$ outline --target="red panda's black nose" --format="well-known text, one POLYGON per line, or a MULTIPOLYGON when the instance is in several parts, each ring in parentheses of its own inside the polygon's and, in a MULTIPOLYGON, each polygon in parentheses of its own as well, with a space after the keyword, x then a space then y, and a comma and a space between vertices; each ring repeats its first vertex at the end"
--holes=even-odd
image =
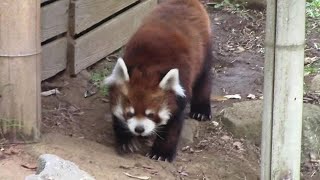
POLYGON ((141 134, 145 131, 144 127, 142 126, 138 126, 135 128, 135 132, 141 134))

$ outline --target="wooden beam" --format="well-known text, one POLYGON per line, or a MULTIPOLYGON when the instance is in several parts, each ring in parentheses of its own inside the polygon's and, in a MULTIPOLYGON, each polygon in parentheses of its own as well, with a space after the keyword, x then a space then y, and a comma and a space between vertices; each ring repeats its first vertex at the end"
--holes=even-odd
POLYGON ((95 63, 121 47, 126 43, 139 26, 142 20, 157 4, 157 0, 145 0, 137 5, 93 30, 77 39, 73 43, 70 43, 71 47, 69 49, 69 58, 71 59, 70 68, 72 74, 76 74, 82 70, 95 63))
POLYGON ((53 76, 62 71, 66 69, 67 59, 67 39, 68 38, 64 37, 49 43, 43 46, 42 55, 42 72, 41 79, 44 80, 53 76))
POLYGON ((45 6, 41 8, 41 40, 42 42, 53 37, 68 31, 68 16, 69 0, 60 0, 45 6))
POLYGON ((75 1, 71 1, 71 4, 70 11, 73 12, 73 16, 71 16, 73 24, 71 25, 74 25, 70 27, 70 31, 71 35, 79 34, 81 32, 85 30, 103 20, 111 16, 112 15, 137 1, 138 0, 107 0, 109 1, 103 0, 79 0, 75 1))
POLYGON ((25 1, 15 0, 1 0, 0 5, 0 10, 1 14, 0 19, 1 24, 0 29, 0 128, 1 134, 5 134, 5 137, 12 141, 22 140, 31 141, 37 141, 40 136, 41 107, 40 94, 40 54, 41 50, 40 41, 40 0, 25 1))
POLYGON ((300 179, 300 165, 301 143, 302 121, 303 95, 303 79, 305 32, 305 0, 294 1, 288 0, 269 0, 267 7, 266 48, 265 70, 264 99, 263 127, 262 144, 262 165, 261 180, 280 179, 285 179, 296 180, 300 179))

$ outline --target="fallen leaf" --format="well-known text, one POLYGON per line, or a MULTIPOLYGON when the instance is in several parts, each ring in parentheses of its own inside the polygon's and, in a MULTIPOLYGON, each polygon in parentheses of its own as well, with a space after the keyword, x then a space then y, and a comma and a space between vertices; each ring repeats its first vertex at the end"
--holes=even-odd
POLYGON ((182 176, 188 176, 188 173, 184 171, 180 173, 182 176))
POLYGON ((145 176, 137 176, 129 174, 130 173, 123 172, 126 176, 137 179, 144 180, 149 180, 150 178, 151 177, 145 176))
POLYGON ((304 61, 305 66, 307 64, 311 64, 316 61, 320 59, 320 57, 315 57, 317 56, 313 57, 306 57, 304 61))
POLYGON ((311 162, 313 160, 317 160, 317 155, 315 153, 311 152, 309 154, 311 162))
POLYGON ((253 94, 250 94, 246 97, 249 99, 255 99, 257 97, 253 94))
POLYGON ((225 135, 221 137, 221 139, 227 141, 231 139, 231 137, 226 135, 225 135))
POLYGON ((126 170, 133 168, 127 165, 120 165, 119 168, 124 169, 128 169, 126 170))
POLYGON ((37 166, 35 165, 25 164, 21 164, 21 167, 32 170, 36 170, 37 168, 37 166))
POLYGON ((212 121, 213 126, 217 127, 219 124, 218 122, 214 121, 212 121))
POLYGON ((211 96, 211 99, 210 97, 211 101, 225 101, 229 99, 223 96, 211 96))
POLYGON ((237 150, 243 151, 244 150, 243 145, 241 142, 237 141, 238 142, 234 142, 233 145, 237 150))
POLYGON ((262 96, 260 97, 258 98, 262 100, 263 100, 264 97, 262 96))
POLYGON ((240 53, 246 50, 241 46, 237 47, 237 50, 234 52, 236 53, 240 53))
POLYGON ((56 88, 51 90, 50 90, 42 92, 41 91, 41 96, 45 96, 44 97, 52 95, 61 94, 61 92, 56 88))
POLYGON ((240 94, 235 94, 233 95, 225 95, 224 97, 228 99, 241 99, 241 98, 240 94))
POLYGON ((182 151, 185 151, 189 149, 190 147, 191 146, 186 146, 182 148, 182 151))

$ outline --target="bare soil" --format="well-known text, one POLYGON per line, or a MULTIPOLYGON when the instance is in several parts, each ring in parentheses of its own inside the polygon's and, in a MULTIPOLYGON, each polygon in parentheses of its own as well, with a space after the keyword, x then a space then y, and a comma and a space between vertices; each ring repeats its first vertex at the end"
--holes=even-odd
MULTIPOLYGON (((227 9, 220 10, 208 8, 212 22, 214 51, 213 86, 213 101, 212 108, 216 116, 222 109, 237 101, 244 101, 249 93, 261 98, 263 89, 264 43, 265 12, 252 10, 238 11, 227 9), (242 100, 231 100, 223 101, 219 98, 227 94, 241 94, 242 100)), ((85 70, 75 77, 69 77, 66 73, 62 73, 42 84, 42 91, 57 87, 62 94, 42 98, 42 114, 43 118, 42 129, 42 134, 56 133, 95 142, 112 149, 114 144, 108 105, 108 97, 105 97, 99 92, 85 99, 84 95, 87 90, 95 90, 90 81, 90 72, 98 71, 107 67, 111 71, 117 53, 110 57, 85 70)), ((239 179, 254 180, 259 179, 260 170, 260 148, 242 139, 237 139, 223 129, 222 123, 216 117, 213 122, 201 122, 194 143, 179 149, 177 160, 173 163, 174 171, 170 176, 174 175, 178 179, 188 179, 235 180, 239 179)), ((308 40, 308 44, 312 45, 318 35, 311 33, 312 40, 308 40)), ((139 162, 148 164, 150 159, 144 158, 139 158, 139 162)), ((120 166, 116 159, 112 159, 106 164, 115 164, 120 166)), ((164 172, 160 172, 159 177, 168 177, 164 172)), ((315 55, 320 56, 319 51, 310 51, 315 55)), ((91 152, 92 159, 96 159, 96 154, 91 152)), ((6 160, 15 155, 5 156, 6 160)), ((111 153, 109 150, 104 153, 111 153)))

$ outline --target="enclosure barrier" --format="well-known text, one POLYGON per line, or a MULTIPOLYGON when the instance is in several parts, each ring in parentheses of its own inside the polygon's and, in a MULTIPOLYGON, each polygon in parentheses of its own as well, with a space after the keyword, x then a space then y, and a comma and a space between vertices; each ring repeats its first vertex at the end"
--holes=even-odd
POLYGON ((42 19, 41 24, 43 53, 42 76, 42 80, 47 79, 68 68, 71 74, 76 74, 97 62, 124 45, 139 26, 143 17, 149 13, 157 3, 157 0, 54 0, 42 0, 42 6, 41 11, 42 19))
POLYGON ((40 64, 40 54, 41 50, 40 43, 40 0, 27 0, 23 1, 17 0, 1 0, 0 3, 0 138, 5 135, 7 139, 12 141, 23 140, 38 140, 40 136, 39 128, 41 119, 40 84, 41 71, 40 64))
POLYGON ((305 26, 305 0, 267 0, 267 7, 266 38, 265 44, 266 50, 265 58, 264 81, 264 101, 262 139, 261 151, 262 157, 261 180, 300 180, 300 175, 301 141, 302 123, 304 62, 305 26))
POLYGON ((15 142, 18 139, 25 141, 37 141, 40 136, 41 108, 40 93, 40 82, 54 76, 60 72, 67 69, 70 74, 76 74, 107 56, 118 49, 125 45, 129 38, 136 30, 140 24, 144 16, 148 14, 157 4, 157 0, 38 0, 0 0, 0 113, 0 140, 3 136, 15 142))

